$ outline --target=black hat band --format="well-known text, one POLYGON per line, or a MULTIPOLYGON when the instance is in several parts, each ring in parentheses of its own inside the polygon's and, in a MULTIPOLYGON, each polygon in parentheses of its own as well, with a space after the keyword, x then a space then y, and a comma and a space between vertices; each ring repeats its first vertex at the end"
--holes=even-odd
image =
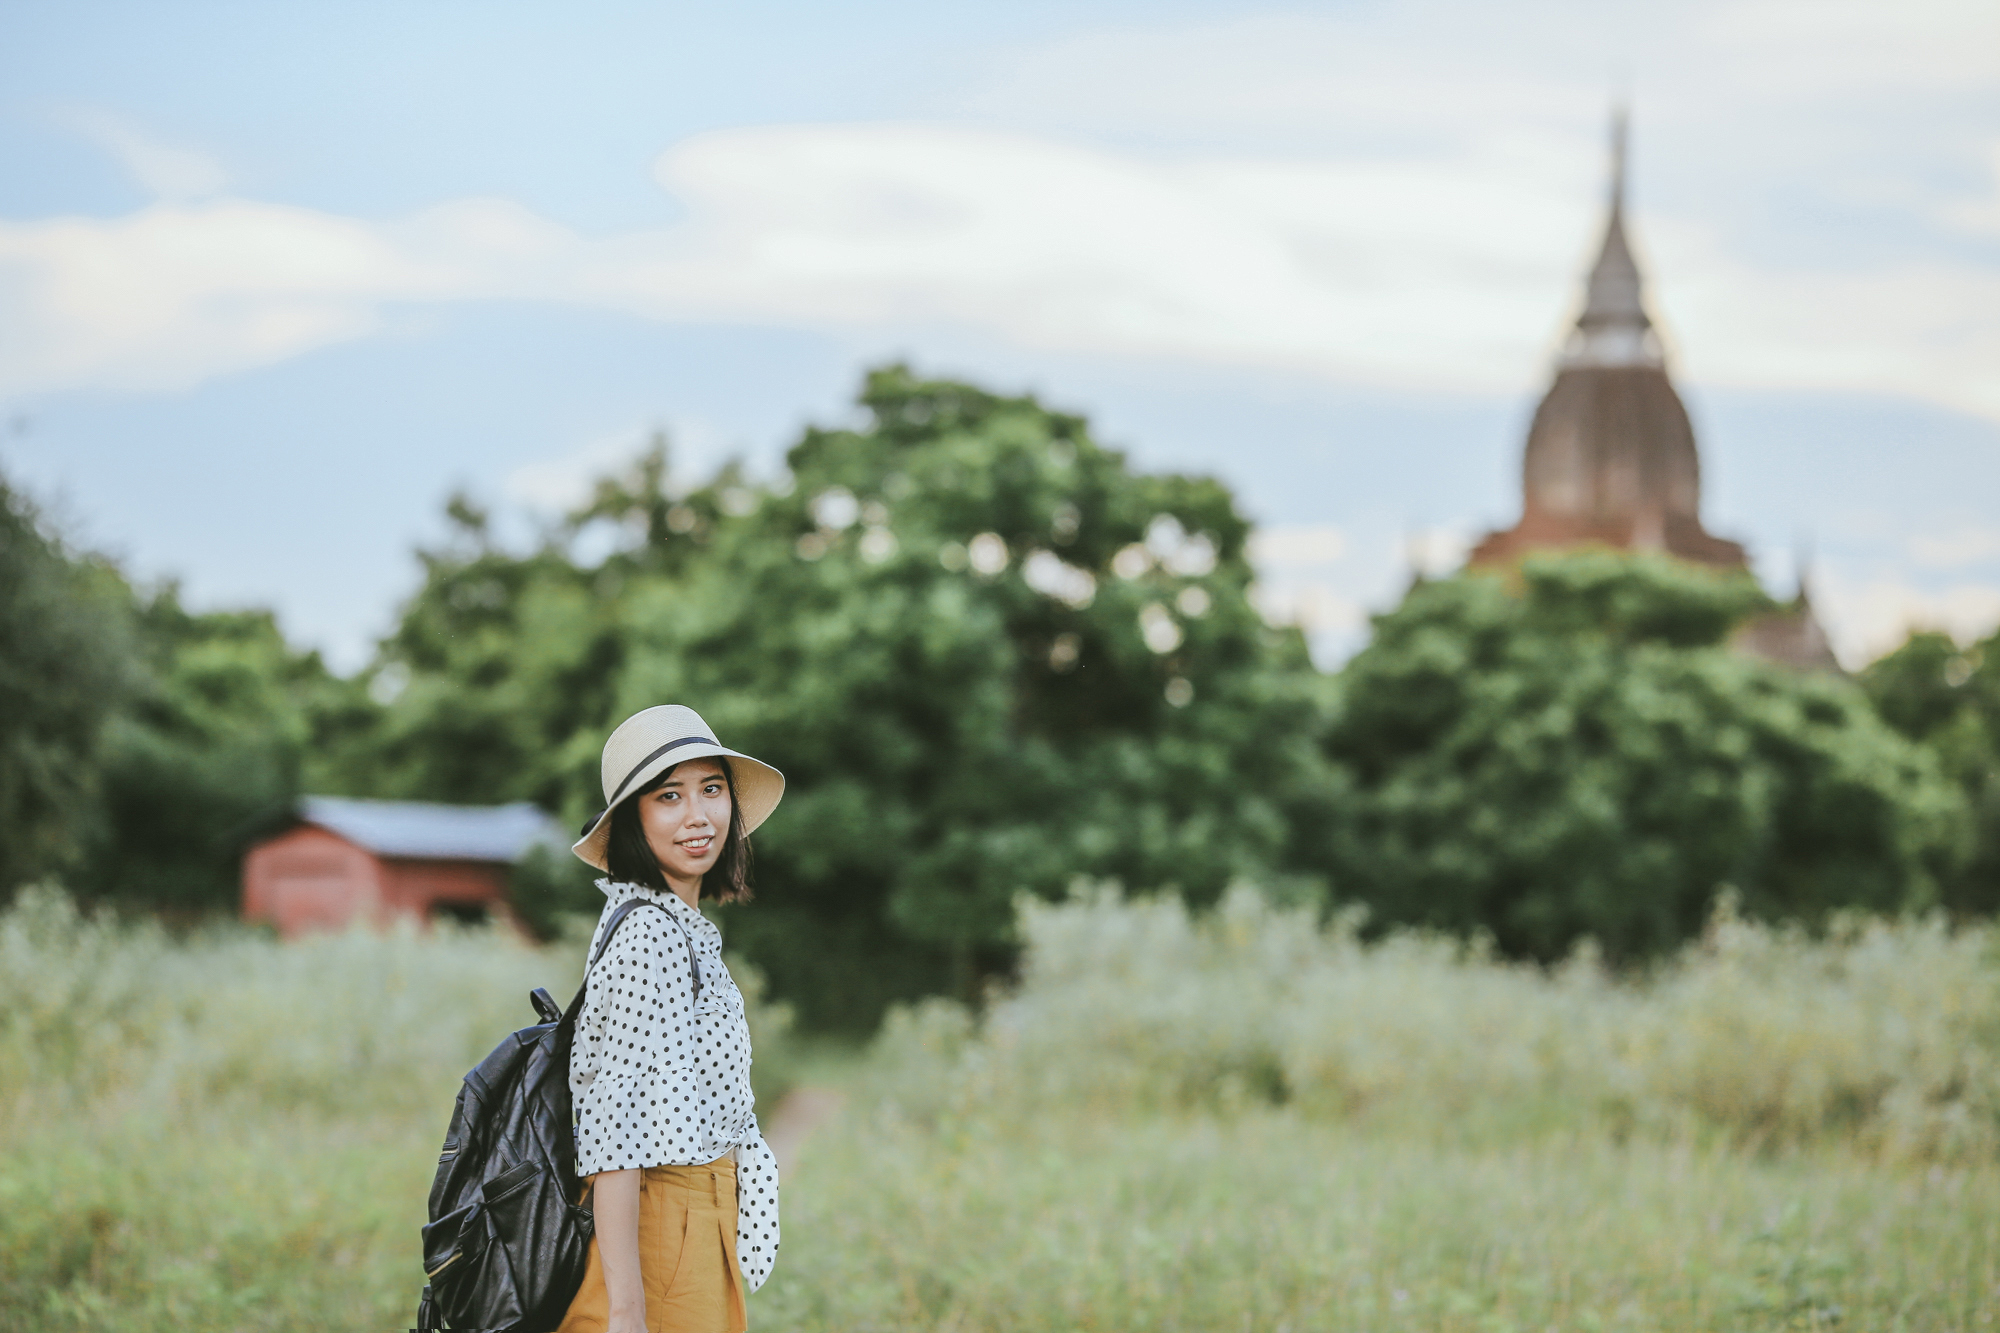
POLYGON ((697 735, 683 738, 664 744, 649 754, 631 769, 607 801, 603 811, 586 822, 579 834, 588 834, 591 828, 612 808, 616 806, 628 787, 647 766, 666 753, 689 744, 703 743, 720 746, 718 741, 708 736, 697 735))

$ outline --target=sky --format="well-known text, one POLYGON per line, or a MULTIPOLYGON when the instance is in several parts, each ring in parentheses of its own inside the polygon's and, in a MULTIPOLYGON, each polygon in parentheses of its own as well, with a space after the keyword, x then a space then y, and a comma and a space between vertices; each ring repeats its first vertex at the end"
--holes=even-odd
POLYGON ((735 456, 770 477, 805 424, 846 422, 864 369, 893 359, 1082 413, 1138 466, 1219 474, 1257 522, 1261 604, 1306 627, 1325 666, 1351 654, 1419 568, 1438 573, 1518 512, 1520 447, 1603 226, 1610 108, 1631 107, 1631 232, 1702 450, 1707 526, 1747 543, 1768 586, 1788 596, 1803 571, 1844 662, 1857 667, 1921 626, 1972 638, 2000 626, 2000 7, 1987 0, 1516 0, 1265 6, 1175 0, 917 4, 244 4, 0 2, 0 468, 74 536, 206 607, 262 605, 343 671, 363 665, 419 577, 415 549, 442 539, 444 500, 463 489, 522 542, 662 429, 688 482, 735 456))

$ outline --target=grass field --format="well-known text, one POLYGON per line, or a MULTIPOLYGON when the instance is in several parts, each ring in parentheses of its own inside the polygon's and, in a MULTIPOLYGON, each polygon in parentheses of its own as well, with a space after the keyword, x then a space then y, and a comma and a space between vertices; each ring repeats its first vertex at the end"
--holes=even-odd
MULTIPOLYGON (((1209 917, 1101 896, 1025 914, 1025 979, 980 1022, 940 1002, 900 1016, 865 1057, 799 1059, 760 1010, 760 1096, 800 1074, 848 1093, 787 1176, 779 1275, 751 1303, 760 1330, 1023 1329, 1985 1329, 2000 1312, 2000 1157, 1996 1156, 2000 973, 1987 933, 1863 922, 1818 941, 1720 920, 1707 943, 1646 979, 1611 980, 1583 960, 1548 975, 1415 937, 1371 945, 1239 895, 1209 917)), ((185 939, 78 918, 60 898, 38 893, 0 917, 0 1328, 11 1330, 389 1330, 410 1322, 425 1190, 458 1076, 504 1032, 529 1021, 525 989, 574 985, 576 948, 540 953, 483 933, 329 937, 286 946, 234 929, 185 939)))

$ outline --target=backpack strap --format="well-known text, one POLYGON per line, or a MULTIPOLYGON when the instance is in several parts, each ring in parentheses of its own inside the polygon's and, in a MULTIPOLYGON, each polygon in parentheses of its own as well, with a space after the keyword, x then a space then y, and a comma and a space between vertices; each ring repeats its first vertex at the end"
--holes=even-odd
POLYGON ((698 1004, 703 985, 699 967, 691 937, 684 923, 670 913, 674 922, 683 935, 688 951, 690 962, 692 986, 692 1004, 698 1004))
POLYGON ((646 899, 634 897, 621 903, 614 911, 599 942, 586 967, 586 978, 608 948, 619 926, 632 911, 640 907, 648 906, 664 911, 663 907, 646 899))
POLYGON ((587 962, 584 979, 563 1018, 573 1027, 585 999, 590 974, 609 946, 617 930, 627 916, 636 908, 649 906, 666 913, 683 934, 690 961, 694 1001, 698 1002, 702 987, 702 981, 691 938, 684 924, 664 907, 647 899, 634 897, 618 905, 607 922, 598 946, 587 962))

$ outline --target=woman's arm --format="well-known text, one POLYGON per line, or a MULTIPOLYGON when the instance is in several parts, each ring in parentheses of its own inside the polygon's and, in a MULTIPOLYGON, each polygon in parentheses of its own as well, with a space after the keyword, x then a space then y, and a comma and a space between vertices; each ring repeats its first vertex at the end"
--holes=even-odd
POLYGON ((609 1307, 608 1333, 647 1333, 644 1289, 641 1274, 638 1232, 641 1170, 635 1168, 600 1173, 593 1177, 592 1207, 609 1307))

